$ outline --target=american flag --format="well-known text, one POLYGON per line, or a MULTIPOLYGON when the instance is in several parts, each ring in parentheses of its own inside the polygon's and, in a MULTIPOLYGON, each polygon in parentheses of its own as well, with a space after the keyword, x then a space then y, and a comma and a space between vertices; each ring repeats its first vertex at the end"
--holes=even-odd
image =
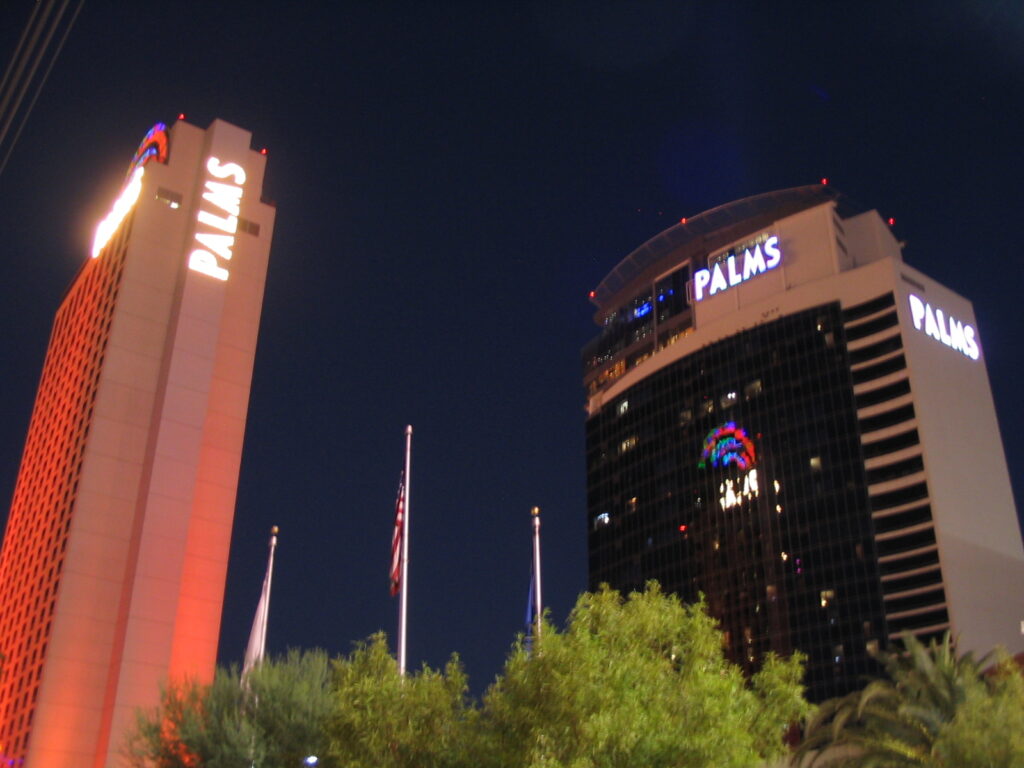
POLYGON ((395 522, 391 548, 392 552, 390 575, 390 590, 392 596, 397 595, 401 588, 402 554, 402 542, 404 533, 405 501, 405 488, 403 479, 399 486, 398 496, 396 501, 395 522))

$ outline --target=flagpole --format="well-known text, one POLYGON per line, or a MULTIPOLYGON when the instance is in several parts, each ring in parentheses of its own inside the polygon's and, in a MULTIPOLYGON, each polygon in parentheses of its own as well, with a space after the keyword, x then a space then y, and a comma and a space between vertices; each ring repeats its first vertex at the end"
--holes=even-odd
POLYGON ((242 678, 245 678, 250 670, 262 662, 265 652, 267 631, 269 620, 269 607, 274 559, 279 530, 278 526, 272 526, 271 533, 267 569, 243 664, 242 678))
POLYGON ((406 441, 404 479, 404 511, 401 548, 402 547, 401 566, 398 651, 398 669, 401 676, 405 676, 406 668, 406 636, 409 548, 409 531, 411 504, 411 454, 412 426, 408 425, 405 431, 406 441))
POLYGON ((543 606, 541 586, 540 528, 540 508, 535 506, 531 510, 533 525, 533 558, 535 586, 535 609, 536 613, 535 624, 535 638, 540 639, 543 611, 543 606))

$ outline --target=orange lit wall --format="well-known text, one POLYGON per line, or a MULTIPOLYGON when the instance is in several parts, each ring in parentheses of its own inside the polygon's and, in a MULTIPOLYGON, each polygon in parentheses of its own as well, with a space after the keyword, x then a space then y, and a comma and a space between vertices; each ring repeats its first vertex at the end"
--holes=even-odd
POLYGON ((138 202, 100 254, 84 266, 57 314, 0 557, 0 651, 6 658, 0 680, 0 753, 31 768, 114 767, 137 708, 156 705, 161 684, 186 676, 209 680, 214 672, 223 592, 253 360, 274 214, 260 199, 265 158, 249 148, 249 133, 217 120, 206 131, 179 121, 171 130, 168 164, 147 164, 138 202), (195 236, 211 156, 245 169, 239 223, 225 281, 188 267, 195 236))

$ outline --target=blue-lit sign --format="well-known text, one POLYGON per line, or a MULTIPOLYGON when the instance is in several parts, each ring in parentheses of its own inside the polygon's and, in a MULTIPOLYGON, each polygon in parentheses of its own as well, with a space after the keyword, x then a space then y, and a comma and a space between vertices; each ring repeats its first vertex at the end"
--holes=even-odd
POLYGON ((740 254, 730 252, 726 259, 715 262, 711 268, 698 270, 694 274, 694 301, 700 301, 707 296, 711 296, 777 267, 781 262, 782 255, 778 245, 779 237, 772 235, 763 240, 763 252, 761 242, 756 243, 753 248, 747 247, 742 253, 742 268, 739 263, 741 259, 740 254))
POLYGON ((652 304, 650 301, 646 301, 641 305, 633 309, 634 318, 639 318, 644 316, 650 313, 652 308, 652 304))

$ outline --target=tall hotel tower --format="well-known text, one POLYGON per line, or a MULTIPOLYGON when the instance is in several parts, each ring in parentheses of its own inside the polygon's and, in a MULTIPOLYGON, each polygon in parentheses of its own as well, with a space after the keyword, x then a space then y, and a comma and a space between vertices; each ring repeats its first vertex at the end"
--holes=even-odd
POLYGON ((927 639, 951 629, 962 649, 985 651, 1000 643, 1014 653, 1024 650, 1024 551, 985 367, 984 345, 969 302, 902 261, 900 245, 876 212, 857 210, 827 186, 811 186, 764 194, 715 208, 662 232, 624 259, 592 294, 602 332, 585 348, 590 582, 629 590, 652 578, 689 601, 704 593, 710 612, 720 620, 731 658, 752 672, 768 651, 807 653, 809 696, 817 701, 855 689, 874 667, 869 652, 908 631, 927 639))
POLYGON ((160 123, 146 135, 130 167, 122 192, 98 230, 93 250, 62 301, 53 327, 0 554, 0 753, 4 764, 34 768, 99 768, 120 764, 119 753, 137 707, 156 705, 163 681, 184 676, 213 679, 237 481, 274 211, 260 199, 266 157, 250 149, 250 133, 218 120, 205 130, 179 120, 170 130, 160 123))

